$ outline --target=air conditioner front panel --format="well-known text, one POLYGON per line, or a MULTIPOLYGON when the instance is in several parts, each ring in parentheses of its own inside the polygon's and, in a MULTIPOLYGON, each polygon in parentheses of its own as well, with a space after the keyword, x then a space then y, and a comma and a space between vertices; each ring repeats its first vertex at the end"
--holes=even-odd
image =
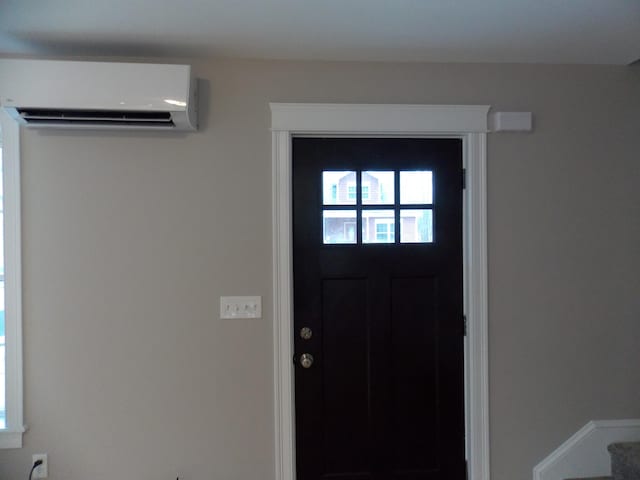
POLYGON ((0 102, 10 115, 23 124, 36 127, 83 128, 98 128, 159 127, 178 130, 193 130, 197 128, 195 106, 196 81, 191 77, 191 66, 185 65, 29 60, 0 60, 0 102))
POLYGON ((116 106, 122 110, 158 110, 163 111, 184 109, 189 101, 190 76, 190 66, 180 65, 92 62, 77 62, 4 60, 1 67, 7 71, 7 87, 3 88, 2 97, 4 107, 18 105, 22 108, 47 108, 56 109, 61 107, 73 109, 113 110, 116 106))

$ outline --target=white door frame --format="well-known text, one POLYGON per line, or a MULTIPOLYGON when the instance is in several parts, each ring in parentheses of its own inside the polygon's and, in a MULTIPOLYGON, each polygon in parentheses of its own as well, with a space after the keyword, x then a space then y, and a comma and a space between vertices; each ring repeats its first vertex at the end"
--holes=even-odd
POLYGON ((488 333, 487 254, 486 177, 486 135, 488 131, 489 106, 437 105, 298 104, 272 103, 272 193, 273 233, 273 299, 275 442, 275 480, 295 480, 295 443, 293 354, 292 237, 292 174, 291 140, 293 136, 365 136, 434 137, 461 138, 463 142, 463 162, 466 173, 463 210, 464 254, 464 309, 467 320, 467 335, 465 345, 465 410, 466 450, 469 478, 473 480, 489 480, 488 333))

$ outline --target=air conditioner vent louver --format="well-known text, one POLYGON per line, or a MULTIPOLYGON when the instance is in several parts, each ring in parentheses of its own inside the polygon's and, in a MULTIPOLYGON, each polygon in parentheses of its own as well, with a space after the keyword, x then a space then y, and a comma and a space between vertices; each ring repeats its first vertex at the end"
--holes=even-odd
POLYGON ((169 112, 162 112, 125 111, 107 110, 69 110, 47 109, 31 109, 25 108, 16 110, 27 124, 51 124, 55 123, 66 124, 73 123, 77 124, 98 125, 120 125, 165 127, 170 128, 175 127, 169 112))

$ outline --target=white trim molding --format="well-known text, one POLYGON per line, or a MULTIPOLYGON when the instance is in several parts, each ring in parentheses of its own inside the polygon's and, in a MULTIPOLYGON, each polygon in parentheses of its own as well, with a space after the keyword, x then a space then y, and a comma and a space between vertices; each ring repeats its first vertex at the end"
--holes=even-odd
POLYGON ((640 441, 640 419, 626 419, 624 420, 602 420, 589 422, 537 465, 533 468, 533 480, 563 480, 567 478, 611 476, 611 462, 607 447, 613 442, 640 441))
POLYGON ((467 185, 464 202, 465 311, 468 323, 465 353, 466 450, 470 480, 490 480, 488 380, 488 321, 486 179, 486 141, 489 105, 418 105, 308 104, 272 103, 272 143, 273 276, 274 386, 275 418, 275 480, 295 480, 294 382, 293 378, 292 285, 291 171, 292 167, 291 139, 295 136, 315 135, 346 136, 451 137, 462 139, 464 144, 464 164, 467 171, 467 185))
POLYGON ((417 135, 452 133, 482 133, 488 131, 488 106, 480 105, 409 105, 387 104, 309 104, 271 103, 272 130, 300 133, 357 134, 355 133, 417 135))
POLYGON ((464 218, 464 244, 465 310, 467 318, 467 335, 465 349, 465 379, 467 456, 469 480, 490 480, 489 422, 488 307, 487 210, 486 198, 487 178, 486 135, 481 133, 470 133, 465 136, 467 151, 464 159, 467 187, 465 191, 464 218))
POLYGON ((23 378, 22 333, 21 266, 21 226, 20 203, 20 134, 19 125, 15 122, 2 110, 0 114, 0 126, 2 137, 2 147, 4 202, 5 296, 5 350, 6 372, 5 383, 6 429, 0 431, 0 448, 22 448, 22 435, 25 430, 23 423, 23 378))

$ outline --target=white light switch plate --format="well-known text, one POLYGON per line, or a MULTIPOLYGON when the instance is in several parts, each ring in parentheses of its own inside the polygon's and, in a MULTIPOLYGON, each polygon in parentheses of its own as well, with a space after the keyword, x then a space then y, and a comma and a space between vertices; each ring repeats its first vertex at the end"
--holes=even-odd
POLYGON ((248 318, 261 318, 261 296, 224 296, 220 298, 220 317, 223 319, 248 318))

